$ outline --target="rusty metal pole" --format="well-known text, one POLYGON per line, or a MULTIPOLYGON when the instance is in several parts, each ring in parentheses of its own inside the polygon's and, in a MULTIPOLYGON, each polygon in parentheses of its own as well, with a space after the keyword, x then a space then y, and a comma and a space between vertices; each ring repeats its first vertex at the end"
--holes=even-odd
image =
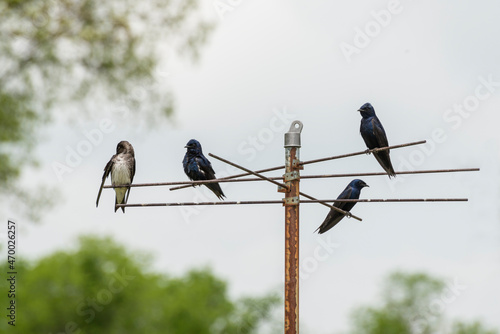
POLYGON ((299 334, 299 187, 300 175, 299 170, 303 168, 300 164, 299 154, 300 142, 300 136, 303 125, 300 121, 293 121, 289 131, 285 135, 285 143, 284 143, 286 159, 285 170, 283 177, 284 182, 288 187, 289 190, 282 188, 277 191, 285 192, 284 204, 285 208, 285 325, 284 334, 299 334))

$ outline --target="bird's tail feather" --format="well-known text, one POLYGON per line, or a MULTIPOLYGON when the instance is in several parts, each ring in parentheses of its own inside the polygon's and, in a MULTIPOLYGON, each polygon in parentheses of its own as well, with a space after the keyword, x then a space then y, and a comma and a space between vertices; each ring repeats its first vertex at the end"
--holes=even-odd
POLYGON ((218 183, 207 183, 206 186, 221 200, 223 200, 225 196, 226 197, 218 183))
MULTIPOLYGON (((117 211, 119 207, 117 206, 118 202, 117 204, 115 200, 115 214, 116 212, 117 211)), ((123 213, 125 213, 125 207, 120 207, 123 213)), ((125 202, 124 204, 126 204, 125 202)))
POLYGON ((392 165, 390 158, 389 153, 385 152, 380 152, 378 153, 374 153, 374 155, 377 160, 382 167, 387 173, 389 177, 396 177, 396 174, 392 165))
MULTIPOLYGON (((115 213, 118 209, 117 204, 126 204, 127 202, 129 190, 131 188, 115 188, 115 194, 116 192, 115 201, 115 213)), ((121 207, 123 213, 125 213, 125 208, 123 207, 121 207)))

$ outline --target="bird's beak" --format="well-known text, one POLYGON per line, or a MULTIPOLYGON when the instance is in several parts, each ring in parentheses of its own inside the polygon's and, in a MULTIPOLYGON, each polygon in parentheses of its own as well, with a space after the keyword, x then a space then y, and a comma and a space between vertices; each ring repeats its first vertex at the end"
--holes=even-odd
POLYGON ((190 146, 185 145, 187 146, 184 146, 184 148, 188 148, 190 146))
POLYGON ((356 111, 360 112, 363 110, 359 109, 356 111))
POLYGON ((363 185, 366 187, 371 187, 367 184, 363 185))

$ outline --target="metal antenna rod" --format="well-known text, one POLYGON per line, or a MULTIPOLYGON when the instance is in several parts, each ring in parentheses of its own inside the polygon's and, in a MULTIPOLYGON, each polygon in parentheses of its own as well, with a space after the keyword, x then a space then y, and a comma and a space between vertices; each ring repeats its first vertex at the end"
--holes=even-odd
POLYGON ((423 141, 420 141, 409 143, 385 147, 372 149, 368 149, 364 151, 359 151, 357 152, 340 155, 323 158, 316 159, 303 162, 302 165, 321 162, 338 159, 354 156, 365 154, 369 154, 387 150, 405 147, 422 144, 426 143, 426 140, 421 140, 423 141))
MULTIPOLYGON (((105 188, 137 187, 161 186, 166 186, 183 184, 191 186, 197 185, 201 185, 209 183, 216 183, 220 182, 222 183, 243 182, 262 181, 265 179, 259 178, 239 178, 235 179, 221 178, 217 179, 198 181, 179 181, 167 182, 145 183, 140 183, 128 185, 122 185, 118 186, 108 185, 102 187, 105 188)), ((329 174, 317 175, 302 175, 300 179, 336 178, 347 177, 374 176, 383 176, 388 174, 385 172, 361 172, 359 173, 329 174)), ((402 171, 395 173, 399 175, 418 174, 465 172, 471 172, 480 171, 480 168, 463 168, 461 169, 443 169, 431 170, 409 171, 402 171)), ((272 180, 282 180, 282 177, 267 177, 272 180)), ((256 173, 260 173, 257 170, 256 173)))
MULTIPOLYGON (((369 154, 374 152, 378 152, 386 150, 399 148, 422 144, 426 143, 426 140, 419 141, 403 144, 379 148, 340 155, 323 158, 308 161, 300 162, 300 165, 302 165, 319 162, 338 159, 348 157, 365 154, 369 154)), ((286 167, 284 166, 273 167, 255 171, 257 173, 262 173, 277 170, 283 169, 286 167)), ((218 180, 231 179, 251 175, 251 173, 244 173, 230 176, 223 178, 221 178, 218 180)), ((171 191, 180 189, 187 188, 193 185, 195 183, 190 183, 189 185, 185 185, 177 187, 170 188, 171 191)))
POLYGON ((250 170, 227 160, 217 156, 211 153, 209 153, 209 157, 210 156, 228 164, 234 167, 241 169, 245 171, 249 174, 254 175, 262 179, 284 188, 288 190, 288 186, 282 183, 276 181, 260 174, 256 172, 250 170))
POLYGON ((310 200, 316 201, 316 202, 335 210, 336 211, 348 217, 348 218, 352 218, 351 217, 359 221, 362 221, 362 219, 356 216, 349 212, 336 207, 325 202, 317 199, 302 192, 299 192, 300 195, 305 197, 309 199, 310 200))
MULTIPOLYGON (((125 204, 117 204, 116 207, 152 207, 197 206, 201 206, 212 205, 216 206, 233 205, 249 205, 272 204, 285 204, 284 199, 282 200, 267 200, 245 201, 230 201, 208 202, 185 202, 163 203, 147 203, 125 204)), ((393 203, 416 202, 467 202, 468 198, 427 198, 423 199, 342 199, 300 200, 300 204, 307 204, 325 202, 352 202, 375 203, 393 203)))
MULTIPOLYGON (((229 161, 211 153, 208 155, 219 160, 228 164, 232 166, 243 170, 250 174, 257 176, 262 179, 268 181, 281 187, 288 190, 288 186, 282 183, 277 182, 270 178, 264 176, 254 171, 248 169, 235 163, 229 161)), ((362 218, 356 216, 348 212, 329 204, 325 202, 319 201, 319 203, 344 215, 350 218, 351 217, 359 221, 362 221, 362 218)), ((312 200, 316 200, 316 198, 302 192, 299 192, 300 195, 312 200)))
MULTIPOLYGON (((148 187, 151 186, 166 186, 183 184, 190 186, 201 185, 209 183, 216 183, 220 182, 222 183, 243 182, 262 181, 268 179, 258 178, 221 178, 217 179, 198 181, 179 181, 167 182, 145 183, 140 183, 128 185, 118 185, 120 186, 106 185, 102 188, 148 187)), ((388 174, 385 172, 361 172, 359 173, 329 174, 317 175, 302 175, 300 179, 336 178, 347 177, 374 176, 382 176, 388 174)), ((464 172, 471 172, 480 171, 480 168, 463 168, 461 169, 441 169, 431 170, 409 171, 401 171, 396 173, 397 175, 420 174, 441 173, 464 172)), ((271 180, 282 180, 282 177, 267 177, 271 180)), ((259 173, 259 171, 255 171, 255 173, 259 173)))
MULTIPOLYGON (((335 174, 313 175, 306 175, 300 177, 303 179, 331 178, 350 177, 373 176, 382 176, 388 174, 385 172, 363 172, 361 173, 353 173, 335 174)), ((396 172, 397 175, 422 174, 441 173, 464 172, 473 172, 480 171, 480 168, 463 168, 461 169, 439 169, 431 170, 409 171, 404 171, 396 172)))

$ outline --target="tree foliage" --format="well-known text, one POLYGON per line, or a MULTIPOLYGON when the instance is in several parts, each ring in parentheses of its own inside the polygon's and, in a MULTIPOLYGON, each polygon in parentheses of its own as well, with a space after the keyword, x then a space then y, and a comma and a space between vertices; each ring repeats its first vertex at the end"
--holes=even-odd
MULTIPOLYGON (((209 269, 193 270, 180 277, 175 277, 150 271, 151 257, 146 254, 131 253, 110 239, 85 237, 80 240, 78 248, 72 251, 59 251, 34 262, 18 261, 17 267, 18 277, 16 299, 18 306, 17 310, 16 331, 20 333, 108 333, 136 333, 209 334, 216 333, 233 334, 258 333, 259 325, 268 320, 271 311, 280 300, 276 295, 247 298, 233 301, 228 296, 226 283, 215 276, 209 269)), ((1 321, 0 331, 5 333, 9 326, 6 321, 1 321)), ((9 305, 5 295, 1 294, 2 305, 9 305)), ((6 283, 2 280, 0 290, 7 291, 6 283)), ((7 271, 4 265, 2 272, 7 271)))
MULTIPOLYGON (((1 67, 0 84, 4 93, 16 93, 31 98, 33 103, 50 102, 56 99, 86 97, 88 93, 103 92, 109 96, 127 92, 153 77, 155 69, 169 47, 195 58, 213 25, 199 16, 198 0, 151 0, 139 2, 130 0, 111 1, 83 0, 51 0, 47 1, 25 0, 0 0, 2 19, 0 23, 0 61, 1 67)), ((149 98, 158 98, 152 91, 149 98)), ((166 110, 171 110, 165 105, 166 110)))
POLYGON ((28 194, 36 191, 14 187, 24 166, 34 160, 29 157, 39 129, 55 114, 70 114, 69 118, 92 114, 91 110, 98 114, 102 113, 101 106, 110 101, 123 101, 127 106, 128 115, 140 115, 142 120, 149 117, 153 120, 170 115, 173 110, 174 104, 171 92, 157 84, 159 79, 159 67, 168 61, 166 55, 176 51, 187 58, 197 59, 200 48, 215 25, 203 17, 199 0, 149 0, 143 1, 121 0, 100 1, 94 0, 0 0, 0 88, 0 194, 21 198, 21 203, 28 203, 24 209, 32 207, 37 198, 28 194))
POLYGON ((470 323, 465 323, 458 321, 453 324, 452 330, 452 334, 495 334, 499 333, 495 330, 491 329, 487 329, 484 325, 477 321, 470 323))
POLYGON ((358 308, 353 312, 352 319, 353 326, 352 334, 431 334, 438 333, 461 334, 495 334, 497 331, 488 331, 478 322, 470 324, 459 322, 454 324, 451 331, 446 331, 444 321, 444 309, 447 302, 451 302, 457 297, 447 284, 442 280, 423 273, 408 273, 396 272, 388 276, 383 286, 382 293, 382 300, 379 307, 366 306, 358 308))

